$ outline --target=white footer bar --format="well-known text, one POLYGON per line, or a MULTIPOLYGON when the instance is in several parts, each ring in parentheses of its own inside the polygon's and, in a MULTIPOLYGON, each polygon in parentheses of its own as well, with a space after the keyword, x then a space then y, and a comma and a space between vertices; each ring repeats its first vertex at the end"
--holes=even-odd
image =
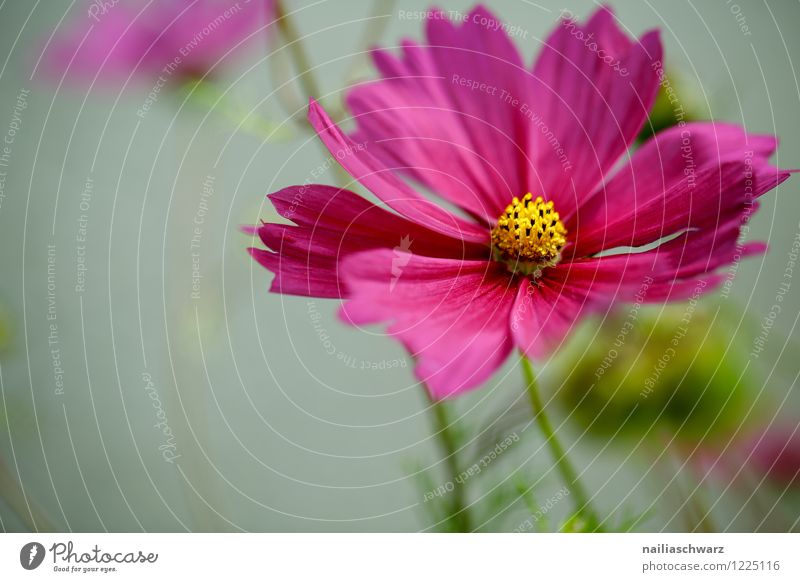
POLYGON ((560 580, 596 579, 625 580, 794 580, 800 580, 800 534, 468 534, 5 534, 0 535, 0 580, 172 580, 200 576, 204 579, 249 580, 393 581, 414 582, 431 580, 452 582, 505 579, 546 580, 548 575, 560 580))

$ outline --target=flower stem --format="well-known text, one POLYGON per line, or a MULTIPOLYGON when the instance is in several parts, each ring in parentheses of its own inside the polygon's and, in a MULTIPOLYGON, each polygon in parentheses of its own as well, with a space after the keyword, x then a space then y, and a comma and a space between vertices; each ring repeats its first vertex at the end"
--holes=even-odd
MULTIPOLYGON (((275 0, 275 11, 276 23, 290 55, 291 60, 297 73, 297 80, 303 94, 304 102, 297 110, 304 109, 309 97, 320 100, 323 96, 316 78, 313 73, 311 63, 302 40, 293 20, 288 14, 283 0, 275 0)), ((333 166, 336 182, 343 188, 349 187, 353 182, 351 176, 336 162, 333 166)), ((344 115, 343 110, 331 115, 334 122, 340 122, 344 115)), ((315 133, 307 120, 299 124, 305 128, 315 133)), ((326 147, 322 146, 323 151, 327 154, 326 147)), ((290 112, 293 116, 295 112, 290 112)))
POLYGON ((277 0, 275 4, 277 26, 286 41, 286 47, 290 52, 296 68, 298 76, 298 81, 305 95, 318 99, 322 96, 317 83, 311 71, 311 66, 310 61, 300 37, 299 33, 293 21, 288 15, 285 8, 283 0, 277 0))
POLYGON ((465 498, 463 483, 459 483, 456 479, 460 473, 457 455, 458 447, 456 438, 444 403, 430 399, 430 409, 433 413, 436 429, 436 436, 442 449, 453 489, 450 493, 451 502, 449 518, 455 529, 460 532, 472 532, 471 521, 465 498))
POLYGON ((213 113, 219 115, 236 124, 238 130, 251 134, 261 139, 275 141, 289 139, 293 134, 285 127, 250 111, 247 106, 235 102, 230 96, 228 91, 224 91, 212 81, 205 79, 195 79, 187 82, 181 89, 184 95, 184 99, 192 101, 213 113))
POLYGON ((531 363, 526 357, 522 354, 521 363, 526 382, 526 389, 535 419, 555 460, 557 469, 573 497, 576 510, 576 515, 584 519, 589 525, 590 529, 598 529, 601 523, 592 507, 589 496, 580 481, 577 472, 569 461, 564 447, 558 439, 552 424, 545 411, 531 363))

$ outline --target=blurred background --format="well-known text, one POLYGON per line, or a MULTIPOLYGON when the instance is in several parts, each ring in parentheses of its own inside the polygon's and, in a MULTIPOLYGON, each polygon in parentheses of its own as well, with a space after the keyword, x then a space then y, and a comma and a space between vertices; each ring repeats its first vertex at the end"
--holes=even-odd
MULTIPOLYGON (((0 527, 5 531, 410 531, 443 529, 436 507, 452 478, 435 441, 426 398, 412 376, 413 359, 379 329, 358 330, 339 323, 336 302, 267 294, 271 275, 247 256, 253 239, 239 227, 278 218, 264 195, 288 185, 312 182, 334 184, 340 177, 302 121, 305 90, 313 82, 324 103, 345 118, 340 99, 352 83, 375 77, 364 51, 371 45, 397 46, 402 37, 422 39, 424 1, 357 3, 302 0, 284 3, 295 30, 273 24, 265 2, 226 49, 207 55, 211 67, 164 75, 158 68, 109 80, 71 74, 69 48, 58 48, 62 69, 44 58, 62 38, 115 22, 115 11, 147 2, 5 2, 0 5, 0 176, 0 527)), ((538 366, 542 388, 584 481, 613 528, 649 531, 787 531, 800 529, 798 398, 800 282, 791 280, 800 234, 800 182, 792 179, 764 197, 746 238, 769 241, 769 254, 737 263, 723 289, 691 306, 623 308, 601 320, 586 322, 565 351, 538 366), (691 322, 651 394, 641 391, 688 312, 691 322), (623 345, 614 345, 621 330, 630 328, 623 345)), ((632 35, 658 26, 665 44, 667 72, 688 115, 741 123, 750 132, 775 133, 782 139, 774 164, 792 169, 800 166, 800 83, 797 76, 799 5, 795 2, 646 2, 614 1, 616 16, 632 35)), ((465 470, 502 442, 513 441, 465 485, 475 528, 497 532, 568 528, 570 508, 541 438, 530 424, 518 362, 513 359, 483 387, 449 405, 450 418, 458 428, 461 465, 465 470)), ((513 40, 530 63, 564 8, 583 20, 596 6, 593 2, 487 2, 500 18, 519 29, 513 40)), ((467 12, 470 2, 448 1, 444 9, 467 12)))

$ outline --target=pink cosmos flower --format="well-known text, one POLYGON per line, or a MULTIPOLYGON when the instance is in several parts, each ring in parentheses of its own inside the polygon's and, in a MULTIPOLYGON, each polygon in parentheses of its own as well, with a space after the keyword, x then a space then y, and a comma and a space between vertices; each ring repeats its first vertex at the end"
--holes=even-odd
POLYGON ((86 11, 63 31, 59 30, 46 46, 42 58, 43 71, 52 76, 67 74, 69 78, 87 81, 124 82, 133 74, 148 77, 171 77, 198 78, 204 76, 250 35, 272 21, 274 17, 274 0, 254 0, 235 2, 228 0, 159 0, 144 4, 140 3, 93 0, 85 3, 86 11))
POLYGON ((308 118, 330 153, 350 175, 383 202, 381 207, 347 190, 318 184, 288 187, 269 196, 277 211, 295 224, 263 224, 254 230, 266 248, 249 249, 256 260, 273 273, 272 292, 343 299, 342 318, 353 325, 381 323, 417 358, 415 373, 437 400, 456 395, 485 381, 516 347, 531 358, 542 358, 558 347, 581 317, 609 309, 614 302, 684 300, 711 291, 724 280, 718 270, 741 257, 766 251, 763 242, 736 246, 742 225, 756 209, 756 199, 789 176, 766 161, 778 146, 774 136, 748 134, 737 126, 719 123, 686 123, 658 134, 632 154, 628 151, 646 120, 660 83, 662 49, 657 30, 632 41, 618 26, 610 9, 598 9, 584 25, 564 17, 547 38, 533 67, 527 66, 497 18, 479 6, 460 23, 451 23, 442 12, 431 12, 426 23, 426 43, 403 42, 400 56, 376 49, 372 57, 382 79, 351 89, 347 99, 358 128, 348 136, 312 100, 308 118))

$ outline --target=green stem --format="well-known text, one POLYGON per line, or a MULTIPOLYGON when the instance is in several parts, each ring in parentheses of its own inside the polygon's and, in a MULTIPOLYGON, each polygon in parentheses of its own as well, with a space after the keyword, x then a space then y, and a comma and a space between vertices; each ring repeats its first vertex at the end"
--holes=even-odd
POLYGON ((292 137, 292 132, 287 128, 248 110, 246 106, 237 103, 230 97, 228 92, 224 91, 212 81, 201 79, 196 79, 188 82, 181 88, 186 100, 190 100, 236 124, 238 129, 262 139, 274 140, 284 140, 292 137))
POLYGON ((430 399, 430 407, 432 411, 436 427, 436 436, 444 455, 451 481, 454 487, 450 494, 451 504, 449 517, 457 531, 464 532, 469 532, 473 531, 470 517, 465 498, 465 491, 462 485, 456 479, 460 473, 457 454, 458 448, 457 441, 444 403, 430 399))
POLYGON ((599 528, 600 521, 591 505, 590 499, 579 479, 577 472, 569 461, 565 449, 558 439, 552 424, 547 416, 530 361, 522 354, 521 363, 526 382, 526 389, 535 419, 555 460, 556 467, 566 485, 570 490, 575 504, 576 514, 588 522, 592 528, 599 528))
POLYGON ((277 0, 275 4, 277 25, 282 35, 287 42, 286 47, 290 52, 296 68, 298 76, 298 81, 304 93, 309 97, 320 98, 321 94, 319 87, 311 70, 310 60, 300 39, 299 31, 294 24, 293 20, 289 17, 286 11, 283 0, 277 0))
MULTIPOLYGON (((303 109, 309 97, 321 100, 322 94, 312 70, 311 62, 309 58, 294 22, 287 13, 283 0, 276 0, 275 6, 276 14, 276 22, 279 30, 286 43, 285 45, 289 52, 297 73, 297 79, 306 100, 297 110, 303 109)), ((350 175, 336 162, 333 166, 336 182, 342 187, 348 187, 353 181, 350 175)), ((333 121, 337 123, 341 121, 343 111, 332 115, 333 121)), ((315 133, 306 120, 301 125, 315 133)), ((328 154, 325 148, 318 139, 323 151, 328 154)))

